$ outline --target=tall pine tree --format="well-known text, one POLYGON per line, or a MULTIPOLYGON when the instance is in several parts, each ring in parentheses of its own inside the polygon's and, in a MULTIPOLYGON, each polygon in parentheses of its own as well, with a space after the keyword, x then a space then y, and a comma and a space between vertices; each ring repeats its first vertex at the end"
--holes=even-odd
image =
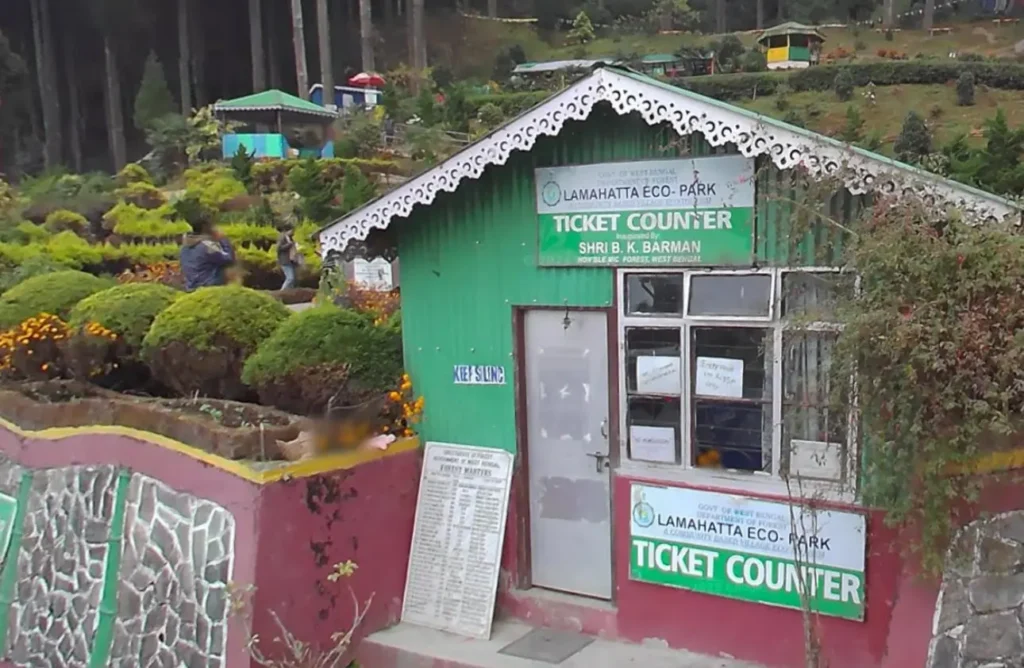
POLYGON ((152 127, 153 122, 157 119, 175 112, 175 104, 167 82, 164 70, 155 53, 151 51, 145 63, 143 76, 134 104, 134 125, 140 130, 144 131, 152 127))

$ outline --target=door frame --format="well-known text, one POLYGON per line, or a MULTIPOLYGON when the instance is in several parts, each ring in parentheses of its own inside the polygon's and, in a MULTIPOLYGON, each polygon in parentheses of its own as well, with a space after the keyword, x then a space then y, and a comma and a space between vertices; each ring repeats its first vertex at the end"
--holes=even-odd
POLYGON ((607 332, 608 394, 609 511, 611 583, 611 598, 607 601, 614 605, 617 599, 615 550, 618 528, 615 519, 615 479, 620 457, 619 436, 619 373, 617 288, 613 283, 612 306, 594 307, 535 305, 513 305, 512 312, 515 409, 516 452, 517 463, 512 490, 512 503, 516 510, 516 552, 517 568, 511 586, 517 590, 533 587, 530 514, 527 393, 525 383, 526 363, 525 330, 526 314, 531 311, 558 311, 570 315, 575 312, 601 313, 605 315, 607 332))

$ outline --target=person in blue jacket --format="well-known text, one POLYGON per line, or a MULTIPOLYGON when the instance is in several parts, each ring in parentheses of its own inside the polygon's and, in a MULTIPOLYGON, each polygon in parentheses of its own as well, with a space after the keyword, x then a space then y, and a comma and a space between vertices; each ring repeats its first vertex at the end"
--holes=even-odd
POLYGON ((202 214, 188 217, 194 234, 186 235, 180 254, 180 263, 185 282, 186 291, 191 292, 201 287, 226 285, 226 269, 235 262, 235 253, 230 241, 217 230, 208 216, 202 214))

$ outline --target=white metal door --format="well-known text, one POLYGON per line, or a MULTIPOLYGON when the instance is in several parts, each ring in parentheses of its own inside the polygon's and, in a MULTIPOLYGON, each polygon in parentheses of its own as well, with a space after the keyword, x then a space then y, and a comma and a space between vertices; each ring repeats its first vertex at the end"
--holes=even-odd
POLYGON ((537 586, 607 599, 611 599, 611 559, 610 486, 608 426, 608 334, 606 313, 538 310, 525 313, 525 367, 532 582, 537 586))

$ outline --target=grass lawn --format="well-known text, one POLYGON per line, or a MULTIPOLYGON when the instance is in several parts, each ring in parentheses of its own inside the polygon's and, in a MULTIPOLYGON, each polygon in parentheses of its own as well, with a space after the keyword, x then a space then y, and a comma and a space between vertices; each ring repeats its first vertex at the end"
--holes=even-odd
MULTIPOLYGON (((832 93, 810 92, 788 94, 789 108, 798 112, 808 129, 827 135, 838 135, 846 124, 846 113, 848 105, 855 105, 864 121, 863 132, 865 137, 876 135, 882 139, 881 153, 892 155, 892 145, 898 135, 904 119, 909 110, 915 110, 926 118, 938 146, 961 134, 967 134, 975 145, 982 142, 980 131, 985 120, 995 115, 998 108, 1002 108, 1012 127, 1024 124, 1024 91, 987 90, 980 86, 976 89, 976 104, 969 107, 957 106, 954 85, 901 85, 876 89, 876 103, 872 107, 863 97, 864 89, 858 89, 849 103, 839 102, 832 93)), ((787 116, 788 110, 778 110, 776 96, 766 96, 739 105, 751 110, 780 119, 787 116)))
MULTIPOLYGON (((473 59, 493 62, 493 54, 502 47, 517 43, 524 47, 528 60, 539 61, 575 58, 584 52, 586 57, 611 57, 674 52, 683 46, 702 46, 722 36, 693 34, 669 35, 628 34, 603 36, 582 47, 564 44, 564 31, 545 40, 529 24, 496 24, 481 20, 474 20, 461 29, 461 49, 454 49, 460 59, 469 54, 490 53, 488 58, 473 59)), ((892 41, 886 40, 883 34, 867 28, 822 28, 826 40, 823 52, 827 52, 841 47, 859 58, 877 58, 878 49, 895 50, 905 53, 911 58, 919 54, 946 58, 951 51, 976 53, 988 56, 1013 56, 1013 45, 1024 38, 1024 24, 998 25, 985 21, 954 25, 952 34, 931 36, 922 30, 904 30, 894 33, 892 41)), ((735 33, 749 49, 755 46, 757 32, 735 33)))

